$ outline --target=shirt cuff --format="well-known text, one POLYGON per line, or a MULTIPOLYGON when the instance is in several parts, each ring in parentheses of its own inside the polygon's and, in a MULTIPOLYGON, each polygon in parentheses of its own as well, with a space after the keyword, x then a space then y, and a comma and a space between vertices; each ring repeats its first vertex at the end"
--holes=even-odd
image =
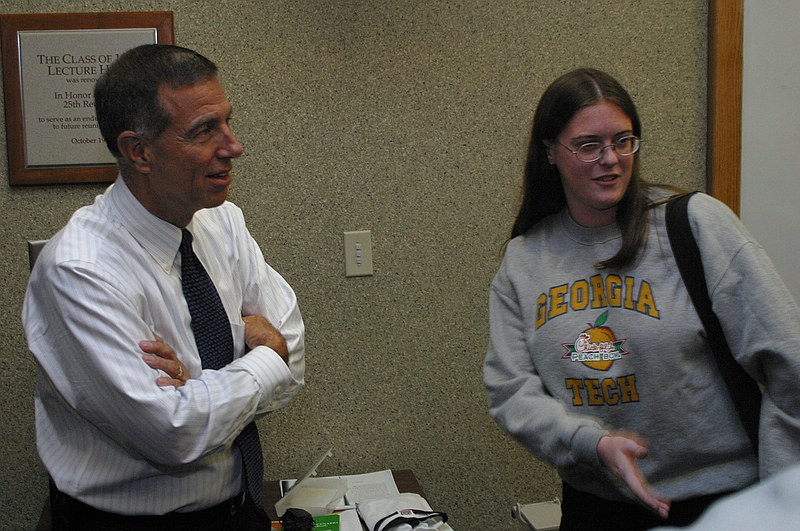
POLYGON ((602 464, 597 450, 597 446, 601 438, 609 432, 607 430, 591 426, 584 426, 578 430, 574 439, 575 443, 573 447, 575 462, 582 463, 587 463, 592 466, 598 466, 602 464))
POLYGON ((283 359, 275 352, 267 347, 257 347, 235 361, 234 365, 238 368, 245 370, 255 378, 257 384, 263 392, 259 402, 258 412, 262 413, 279 409, 287 405, 299 387, 283 359))

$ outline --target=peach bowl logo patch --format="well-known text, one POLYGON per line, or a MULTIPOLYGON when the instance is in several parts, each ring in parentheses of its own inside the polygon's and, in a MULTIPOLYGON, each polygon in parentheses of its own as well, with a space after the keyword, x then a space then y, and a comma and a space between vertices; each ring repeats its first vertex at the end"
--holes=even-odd
POLYGON ((560 359, 583 363, 586 366, 595 370, 606 371, 612 366, 614 362, 629 353, 621 347, 626 340, 618 339, 611 328, 604 326, 608 318, 608 311, 604 311, 593 324, 587 323, 589 327, 580 333, 574 343, 561 343, 567 352, 560 359))

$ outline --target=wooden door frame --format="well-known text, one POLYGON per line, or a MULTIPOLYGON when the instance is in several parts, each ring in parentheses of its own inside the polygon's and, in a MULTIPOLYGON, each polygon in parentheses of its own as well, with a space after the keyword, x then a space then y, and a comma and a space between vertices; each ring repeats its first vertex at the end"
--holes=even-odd
POLYGON ((743 0, 709 0, 708 19, 708 47, 707 168, 707 192, 725 203, 738 215, 740 211, 742 112, 743 42, 743 0))

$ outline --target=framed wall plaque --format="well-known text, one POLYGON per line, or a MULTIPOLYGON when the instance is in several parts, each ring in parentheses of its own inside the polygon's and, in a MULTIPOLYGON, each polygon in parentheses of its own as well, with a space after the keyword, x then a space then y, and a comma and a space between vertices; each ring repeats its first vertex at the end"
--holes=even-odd
POLYGON ((2 41, 2 59, 9 179, 10 185, 21 185, 110 182, 117 176, 116 165, 101 136, 95 117, 93 91, 95 81, 122 52, 139 45, 157 43, 170 44, 174 42, 172 12, 131 12, 126 13, 0 14, 0 30, 2 41))

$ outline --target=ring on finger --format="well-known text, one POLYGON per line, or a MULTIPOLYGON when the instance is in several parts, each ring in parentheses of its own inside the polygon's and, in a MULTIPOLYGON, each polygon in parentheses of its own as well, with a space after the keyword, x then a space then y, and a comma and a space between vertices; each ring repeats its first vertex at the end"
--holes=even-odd
POLYGON ((183 378, 184 372, 183 367, 181 366, 179 366, 178 372, 175 378, 180 380, 183 378))

